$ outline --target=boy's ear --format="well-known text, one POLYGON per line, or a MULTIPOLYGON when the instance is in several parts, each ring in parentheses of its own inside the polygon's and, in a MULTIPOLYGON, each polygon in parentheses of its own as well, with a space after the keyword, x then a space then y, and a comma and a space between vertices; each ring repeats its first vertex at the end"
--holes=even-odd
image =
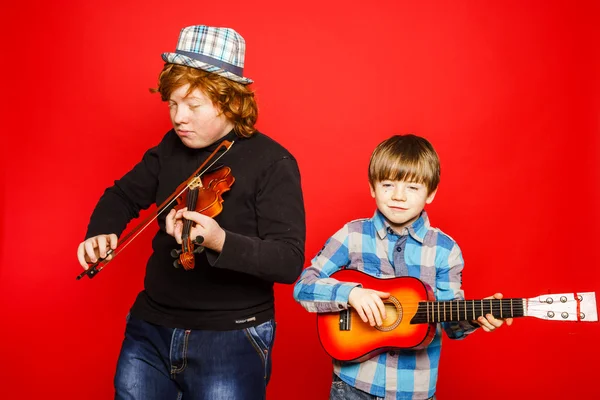
POLYGON ((372 197, 375 198, 375 190, 372 184, 370 182, 369 184, 370 192, 372 197))
POLYGON ((437 192, 437 187, 434 191, 429 194, 426 200, 426 204, 430 204, 434 199, 437 192))

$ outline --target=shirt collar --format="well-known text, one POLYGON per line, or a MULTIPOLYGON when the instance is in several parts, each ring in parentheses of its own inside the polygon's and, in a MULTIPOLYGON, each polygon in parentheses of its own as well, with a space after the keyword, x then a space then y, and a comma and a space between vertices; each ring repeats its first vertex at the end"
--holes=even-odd
POLYGON ((430 228, 430 225, 427 213, 423 209, 418 219, 409 226, 402 229, 402 232, 397 232, 392 229, 388 221, 379 210, 376 210, 372 220, 376 229, 377 234, 380 239, 384 239, 388 234, 398 236, 409 235, 419 242, 423 243, 425 236, 430 228))

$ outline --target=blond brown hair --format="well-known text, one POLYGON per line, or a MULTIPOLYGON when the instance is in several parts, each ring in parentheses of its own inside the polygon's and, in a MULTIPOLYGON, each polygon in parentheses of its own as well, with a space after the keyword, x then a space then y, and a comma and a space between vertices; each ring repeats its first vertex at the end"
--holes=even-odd
POLYGON ((234 125, 234 130, 239 137, 250 137, 256 132, 255 125, 258 115, 258 110, 253 91, 249 87, 225 78, 219 75, 190 67, 176 64, 166 63, 159 76, 158 89, 149 89, 154 93, 159 92, 163 101, 168 101, 173 91, 189 83, 189 88, 186 95, 190 94, 193 90, 198 89, 210 98, 214 106, 218 108, 234 125))
POLYGON ((395 135, 379 144, 372 153, 369 165, 369 181, 372 186, 377 182, 388 180, 414 182, 423 184, 428 188, 428 193, 432 193, 438 186, 440 179, 440 164, 438 156, 432 145, 425 138, 410 134, 405 135, 395 135))

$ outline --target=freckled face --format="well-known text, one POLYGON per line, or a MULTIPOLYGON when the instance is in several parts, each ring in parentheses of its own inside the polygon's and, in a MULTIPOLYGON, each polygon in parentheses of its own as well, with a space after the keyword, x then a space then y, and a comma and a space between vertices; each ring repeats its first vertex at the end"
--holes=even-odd
POLYGON ((379 211, 386 217, 392 228, 398 231, 416 221, 426 204, 430 204, 435 197, 436 191, 428 194, 427 188, 423 184, 411 182, 385 180, 383 181, 375 182, 375 185, 370 187, 372 197, 375 199, 379 211))
POLYGON ((171 120, 177 134, 182 141, 187 147, 194 148, 204 148, 215 142, 226 135, 232 130, 234 125, 211 101, 207 96, 198 89, 194 89, 190 94, 186 94, 189 88, 189 83, 173 91, 169 99, 169 107, 171 120))

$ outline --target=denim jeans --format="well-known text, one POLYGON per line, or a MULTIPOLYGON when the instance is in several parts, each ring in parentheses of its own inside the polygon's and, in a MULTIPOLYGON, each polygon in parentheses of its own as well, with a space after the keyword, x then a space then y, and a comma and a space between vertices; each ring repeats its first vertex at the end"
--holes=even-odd
POLYGON ((275 334, 275 322, 271 320, 254 327, 230 331, 216 331, 173 329, 154 325, 130 316, 128 320, 115 377, 115 399, 140 400, 182 400, 263 400, 266 396, 266 386, 269 380, 271 371, 271 352, 275 334))
MULTIPOLYGON (((360 390, 348 384, 343 381, 335 374, 333 374, 333 379, 330 394, 330 400, 382 400, 383 398, 372 395, 366 392, 360 390)), ((426 400, 435 400, 435 396, 434 396, 426 400)))
POLYGON ((332 383, 330 394, 330 400, 379 400, 383 398, 381 398, 360 390, 348 384, 343 381, 334 373, 332 383))

